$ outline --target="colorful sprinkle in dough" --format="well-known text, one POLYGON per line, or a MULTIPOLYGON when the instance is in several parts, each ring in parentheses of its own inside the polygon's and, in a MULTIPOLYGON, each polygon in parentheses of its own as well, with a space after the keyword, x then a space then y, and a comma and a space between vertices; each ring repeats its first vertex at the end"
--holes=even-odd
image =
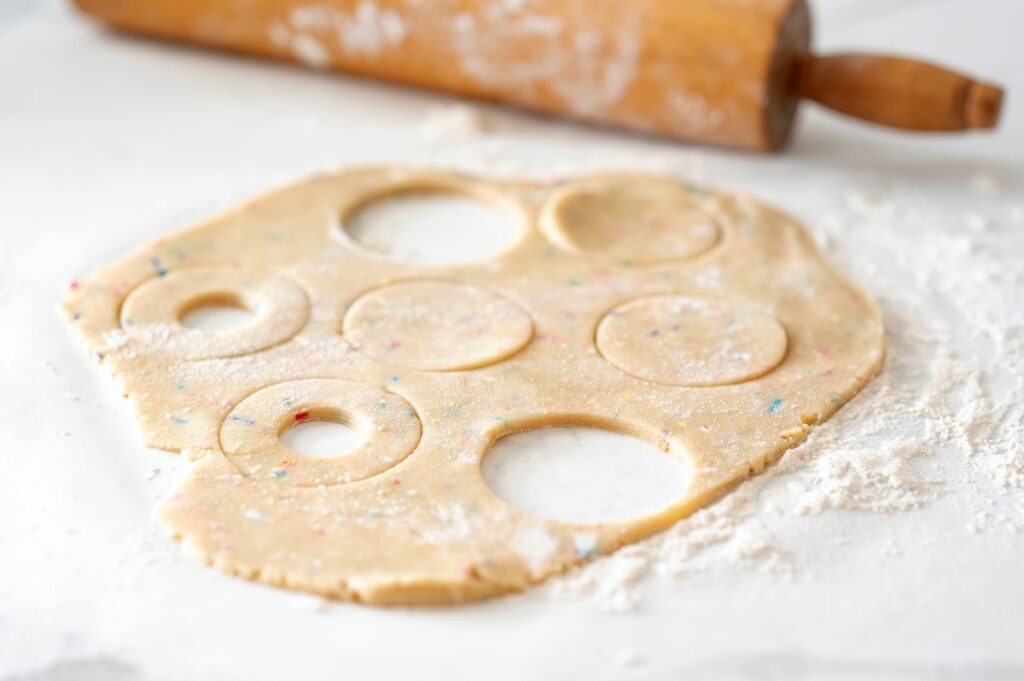
POLYGON ((801 226, 769 206, 656 177, 608 175, 551 183, 497 182, 442 172, 377 167, 324 175, 249 202, 235 211, 167 237, 88 276, 67 292, 63 305, 69 324, 117 377, 132 402, 146 445, 196 454, 189 476, 159 509, 165 527, 211 564, 230 573, 276 585, 375 604, 452 603, 514 591, 672 525, 797 444, 868 382, 883 362, 881 318, 873 303, 826 266, 801 226), (512 432, 558 424, 602 427, 650 440, 690 469, 677 501, 654 514, 624 522, 589 526, 538 518, 500 501, 484 483, 479 465, 495 439, 512 432), (346 214, 372 198, 418 190, 449 191, 515 206, 531 219, 517 245, 486 262, 432 267, 390 261, 355 250, 336 230, 346 214), (304 457, 280 444, 282 431, 306 419, 334 419, 351 424, 365 436, 362 445, 337 457, 304 457), (250 327, 222 332, 185 329, 178 320, 197 305, 227 302, 259 312, 250 327))

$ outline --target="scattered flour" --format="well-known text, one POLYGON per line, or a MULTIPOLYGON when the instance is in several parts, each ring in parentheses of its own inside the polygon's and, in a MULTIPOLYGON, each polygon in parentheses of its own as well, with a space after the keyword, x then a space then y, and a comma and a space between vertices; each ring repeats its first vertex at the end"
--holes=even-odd
POLYGON ((544 3, 503 1, 484 3, 478 16, 456 13, 450 24, 456 62, 460 71, 484 87, 515 92, 517 97, 528 99, 545 90, 552 92, 569 110, 582 115, 597 113, 619 101, 633 83, 639 62, 641 42, 640 13, 624 10, 616 18, 611 31, 599 30, 584 2, 578 0, 573 6, 562 10, 573 14, 574 21, 567 24, 562 16, 544 14, 544 3), (528 55, 521 53, 523 43, 533 46, 528 55))
POLYGON ((292 9, 287 22, 273 25, 270 29, 270 39, 276 45, 289 49, 295 58, 314 68, 325 68, 331 61, 331 45, 340 51, 355 56, 373 57, 385 50, 400 46, 407 38, 407 28, 401 16, 392 9, 382 8, 370 0, 361 0, 351 12, 329 5, 317 5, 299 6, 292 9))
POLYGON ((442 141, 453 138, 462 138, 478 136, 487 133, 490 125, 481 110, 469 105, 458 103, 456 104, 447 104, 430 109, 420 127, 420 132, 425 139, 442 141))
POLYGON ((667 100, 674 113, 684 122, 684 129, 690 130, 695 134, 705 134, 716 130, 725 120, 725 115, 723 111, 714 108, 701 96, 691 93, 677 91, 668 93, 667 100))
POLYGON ((645 659, 643 655, 634 649, 630 648, 623 648, 615 655, 615 661, 618 666, 625 667, 634 667, 642 665, 644 663, 645 659))

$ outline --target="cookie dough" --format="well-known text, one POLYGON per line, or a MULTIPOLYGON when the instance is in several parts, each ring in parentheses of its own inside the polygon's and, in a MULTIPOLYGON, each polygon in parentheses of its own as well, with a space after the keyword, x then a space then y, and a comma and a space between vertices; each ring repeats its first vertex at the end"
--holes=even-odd
POLYGON ((185 482, 160 506, 161 521, 198 556, 227 572, 277 585, 373 604, 453 603, 517 590, 665 528, 779 457, 862 388, 883 363, 883 327, 875 305, 825 264, 799 224, 765 204, 660 177, 627 174, 597 175, 554 184, 492 181, 439 171, 368 167, 323 175, 258 199, 207 222, 160 239, 73 284, 62 304, 69 323, 120 382, 137 415, 146 445, 187 453, 195 462, 185 482), (650 515, 619 523, 585 525, 539 518, 497 499, 482 479, 480 465, 494 441, 509 433, 548 426, 591 426, 647 439, 689 469, 677 501, 650 515), (437 266, 393 262, 358 247, 343 233, 346 216, 373 199, 418 190, 469 195, 511 212, 522 234, 512 247, 485 262, 437 266), (295 422, 310 419, 342 420, 364 435, 363 445, 333 458, 305 457, 283 447, 278 436, 295 422), (189 330, 179 320, 193 308, 211 302, 241 305, 256 315, 252 325, 231 331, 189 330))

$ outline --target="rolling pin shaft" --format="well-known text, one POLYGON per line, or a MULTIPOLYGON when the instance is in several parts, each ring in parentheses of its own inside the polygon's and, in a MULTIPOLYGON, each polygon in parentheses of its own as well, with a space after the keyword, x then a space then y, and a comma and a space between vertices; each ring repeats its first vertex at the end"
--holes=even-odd
POLYGON ((801 96, 874 123, 916 130, 952 130, 995 125, 1002 91, 936 67, 904 59, 853 55, 817 58, 810 54, 810 14, 805 0, 442 0, 98 0, 74 0, 82 10, 118 28, 378 78, 691 141, 764 151, 778 149, 787 142, 801 96))

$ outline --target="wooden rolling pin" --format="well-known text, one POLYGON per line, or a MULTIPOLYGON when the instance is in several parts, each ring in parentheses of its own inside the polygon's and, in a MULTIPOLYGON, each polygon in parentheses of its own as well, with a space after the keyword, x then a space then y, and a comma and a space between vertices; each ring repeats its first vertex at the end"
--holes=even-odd
POLYGON ((81 9, 118 28, 375 77, 698 142, 767 151, 781 148, 788 139, 800 99, 810 99, 843 114, 890 127, 919 131, 955 131, 996 126, 1002 99, 1002 89, 931 64, 899 57, 855 54, 816 56, 810 53, 810 12, 804 0, 340 0, 75 0, 81 9))

